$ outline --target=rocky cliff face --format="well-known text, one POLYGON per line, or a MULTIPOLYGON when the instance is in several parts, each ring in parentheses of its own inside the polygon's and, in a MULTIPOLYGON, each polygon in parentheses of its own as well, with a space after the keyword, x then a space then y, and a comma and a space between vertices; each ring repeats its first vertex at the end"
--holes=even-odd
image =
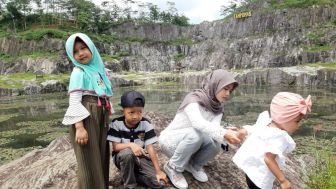
MULTIPOLYGON (((119 70, 152 71, 170 71, 179 66, 192 70, 202 70, 210 67, 217 68, 241 69, 275 67, 285 67, 307 63, 324 62, 336 62, 336 52, 335 48, 336 38, 335 21, 336 11, 334 7, 313 6, 309 8, 268 11, 252 11, 252 16, 241 19, 231 18, 213 22, 204 22, 198 25, 182 27, 160 24, 145 24, 127 23, 110 29, 110 33, 121 38, 132 38, 134 42, 116 42, 112 44, 97 43, 100 53, 114 55, 125 51, 129 55, 121 58, 121 60, 109 63, 119 70)), ((70 65, 65 57, 63 40, 45 38, 39 41, 28 41, 16 38, 0 38, 0 52, 13 55, 21 53, 37 51, 60 51, 60 59, 57 65, 60 72, 70 70, 70 65)), ((30 61, 24 60, 8 67, 0 59, 1 74, 19 71, 25 71, 30 61)), ((55 69, 49 68, 46 73, 55 72, 55 69)), ((41 60, 37 60, 35 64, 40 65, 41 60)))
MULTIPOLYGON (((145 60, 152 55, 162 55, 155 59, 161 62, 161 71, 168 62, 172 69, 177 62, 170 56, 166 56, 165 51, 170 55, 182 54, 186 56, 180 63, 191 69, 202 70, 200 69, 208 68, 210 64, 216 68, 247 68, 282 67, 315 62, 330 62, 336 60, 335 51, 335 38, 336 36, 334 18, 336 15, 336 9, 332 7, 321 7, 315 6, 305 9, 297 9, 279 10, 272 12, 252 12, 252 16, 244 19, 235 19, 231 18, 225 21, 205 22, 194 26, 181 28, 174 26, 148 24, 144 25, 126 24, 110 30, 121 37, 141 37, 150 39, 167 40, 182 38, 192 39, 193 43, 190 45, 177 45, 175 47, 168 46, 162 52, 159 48, 148 50, 149 56, 145 56, 145 60), (320 34, 318 38, 314 36, 320 34)), ((147 69, 140 64, 136 67, 141 70, 147 69)), ((130 48, 129 51, 136 54, 136 48, 130 48)), ((122 49, 129 50, 123 46, 122 49)), ((155 66, 151 69, 157 69, 155 66)))
MULTIPOLYGON (((53 141, 49 146, 44 149, 34 150, 23 157, 0 167, 0 185, 2 189, 27 188, 77 188, 76 171, 77 167, 75 157, 70 143, 68 137, 65 136, 53 141)), ((189 184, 189 188, 195 189, 198 188, 202 189, 225 188, 235 188, 246 189, 245 178, 243 172, 236 167, 231 160, 236 150, 234 146, 227 152, 220 152, 213 161, 208 162, 210 163, 204 168, 208 172, 209 182, 205 183, 201 183, 197 181, 188 173, 184 173, 189 184)), ((287 158, 287 164, 285 168, 285 174, 293 184, 294 188, 307 188, 304 182, 306 178, 306 168, 308 164, 312 159, 307 156, 299 156, 287 158)), ((156 132, 158 135, 169 123, 170 119, 156 113, 151 112, 146 115, 152 122, 156 132)), ((122 182, 121 177, 116 167, 111 162, 110 173, 110 188, 122 188, 122 182)), ((162 154, 157 146, 161 167, 168 159, 162 154)), ((167 188, 174 188, 169 182, 167 188)), ((275 184, 275 188, 280 188, 275 184)))

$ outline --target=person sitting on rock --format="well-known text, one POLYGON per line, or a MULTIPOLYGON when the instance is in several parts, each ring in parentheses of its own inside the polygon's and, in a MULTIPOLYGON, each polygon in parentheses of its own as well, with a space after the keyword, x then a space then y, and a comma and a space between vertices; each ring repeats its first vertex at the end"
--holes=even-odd
POLYGON ((233 157, 233 162, 241 169, 245 172, 247 185, 251 189, 272 189, 275 178, 278 180, 282 189, 292 189, 293 187, 280 168, 284 166, 285 162, 285 155, 295 149, 295 143, 289 134, 293 133, 298 129, 300 121, 308 111, 311 111, 311 106, 312 104, 310 94, 305 100, 298 94, 286 92, 280 92, 273 97, 270 107, 270 114, 266 111, 260 114, 256 123, 254 126, 246 126, 238 132, 242 134, 239 136, 244 136, 248 134, 248 137, 233 157))
POLYGON ((164 170, 174 186, 180 189, 188 188, 188 184, 184 177, 183 172, 185 170, 191 173, 195 179, 201 182, 208 182, 208 177, 203 168, 204 165, 211 160, 220 152, 221 146, 226 140, 230 143, 240 143, 238 135, 235 131, 224 128, 220 125, 223 113, 222 102, 228 100, 230 95, 238 85, 238 82, 234 79, 233 75, 225 70, 219 69, 212 72, 204 79, 201 89, 197 89, 187 95, 179 107, 176 115, 173 120, 160 134, 159 141, 160 147, 163 153, 171 159, 164 165, 164 170))
POLYGON ((108 134, 107 140, 112 141, 113 149, 112 157, 115 164, 120 170, 125 188, 135 188, 138 182, 151 188, 162 188, 167 181, 168 181, 165 173, 161 171, 156 152, 153 143, 157 142, 157 137, 154 131, 154 129, 149 120, 143 118, 143 115, 145 103, 145 98, 141 93, 134 91, 127 91, 121 97, 121 103, 123 116, 112 120, 108 134))

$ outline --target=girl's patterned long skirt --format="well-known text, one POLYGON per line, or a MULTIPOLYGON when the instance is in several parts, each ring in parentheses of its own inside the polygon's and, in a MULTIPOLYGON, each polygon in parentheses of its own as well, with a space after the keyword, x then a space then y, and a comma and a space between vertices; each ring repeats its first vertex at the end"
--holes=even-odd
POLYGON ((108 122, 108 113, 104 110, 105 102, 106 101, 102 101, 102 106, 98 106, 97 97, 93 96, 83 96, 82 101, 83 106, 90 112, 90 116, 83 120, 85 129, 88 133, 88 143, 85 145, 80 145, 75 142, 75 138, 76 130, 74 126, 70 126, 70 138, 73 145, 77 161, 78 167, 78 171, 77 175, 78 179, 78 188, 83 189, 103 189, 108 188, 109 174, 109 166, 110 152, 109 145, 107 141, 108 122))

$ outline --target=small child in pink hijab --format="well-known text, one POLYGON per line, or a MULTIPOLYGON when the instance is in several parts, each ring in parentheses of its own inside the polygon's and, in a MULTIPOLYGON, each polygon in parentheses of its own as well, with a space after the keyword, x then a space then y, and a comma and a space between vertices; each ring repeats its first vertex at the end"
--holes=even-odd
POLYGON ((277 179, 282 189, 292 189, 293 187, 280 168, 282 168, 285 164, 285 155, 294 150, 295 146, 295 142, 289 134, 293 133, 298 129, 300 120, 306 115, 306 113, 311 111, 312 104, 310 95, 305 99, 298 94, 287 92, 280 92, 273 97, 270 107, 270 116, 267 110, 260 114, 256 123, 254 126, 246 126, 239 131, 244 135, 248 134, 248 137, 233 157, 233 162, 241 169, 245 172, 247 185, 251 189, 272 189, 274 180, 277 179))

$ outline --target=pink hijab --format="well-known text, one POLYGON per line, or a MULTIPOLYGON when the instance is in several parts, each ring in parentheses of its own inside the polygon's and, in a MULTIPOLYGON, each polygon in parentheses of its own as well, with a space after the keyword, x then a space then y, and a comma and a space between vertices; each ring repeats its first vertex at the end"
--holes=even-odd
POLYGON ((311 111, 312 101, 311 102, 311 97, 310 95, 305 99, 301 96, 298 94, 287 92, 280 92, 274 96, 270 105, 271 117, 274 122, 282 124, 295 119, 295 118, 301 114, 305 115, 306 113, 311 111))

